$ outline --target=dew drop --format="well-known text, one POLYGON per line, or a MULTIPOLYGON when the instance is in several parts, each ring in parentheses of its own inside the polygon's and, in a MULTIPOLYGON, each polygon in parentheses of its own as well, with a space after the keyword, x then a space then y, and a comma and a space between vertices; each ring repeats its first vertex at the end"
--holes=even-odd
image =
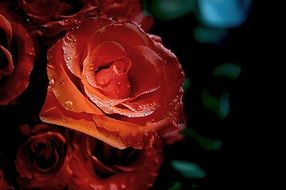
POLYGON ((112 183, 111 185, 110 183, 109 190, 118 190, 118 189, 117 185, 112 183))
POLYGON ((121 184, 121 188, 124 189, 126 188, 126 185, 125 184, 121 184))
POLYGON ((64 107, 69 110, 71 110, 73 106, 73 102, 69 101, 67 101, 64 103, 64 107))
POLYGON ((55 84, 55 81, 52 77, 49 81, 49 85, 52 86, 55 84))
POLYGON ((62 86, 63 86, 64 82, 65 81, 59 81, 58 80, 57 85, 62 86))

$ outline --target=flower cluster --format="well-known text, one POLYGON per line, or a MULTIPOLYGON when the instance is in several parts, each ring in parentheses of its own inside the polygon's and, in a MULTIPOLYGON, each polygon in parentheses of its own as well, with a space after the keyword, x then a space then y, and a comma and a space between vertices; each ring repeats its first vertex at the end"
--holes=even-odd
POLYGON ((144 15, 141 0, 74 0, 70 1, 60 0, 15 0, 0 2, 0 102, 1 114, 11 118, 13 107, 21 114, 26 111, 25 118, 18 125, 24 140, 15 153, 16 184, 12 186, 0 167, 0 188, 5 190, 17 187, 21 189, 80 189, 84 190, 125 189, 144 190, 152 185, 162 162, 162 145, 175 140, 176 133, 182 126, 182 84, 184 75, 176 56, 169 50, 164 47, 160 37, 147 33, 153 24, 152 17, 144 15), (43 82, 32 76, 34 73, 47 80, 43 82), (27 110, 27 106, 23 106, 29 103, 32 114, 27 110), (39 99, 44 100, 34 103, 30 102, 39 99))

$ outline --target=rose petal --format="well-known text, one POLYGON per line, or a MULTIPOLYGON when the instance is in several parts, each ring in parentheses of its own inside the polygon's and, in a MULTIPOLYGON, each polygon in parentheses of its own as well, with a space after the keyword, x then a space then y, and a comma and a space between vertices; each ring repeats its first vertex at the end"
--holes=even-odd
MULTIPOLYGON (((150 121, 156 121, 161 118, 169 117, 174 122, 170 123, 173 126, 169 129, 176 129, 180 128, 180 123, 182 119, 183 111, 182 102, 183 90, 181 87, 184 78, 184 74, 180 65, 175 55, 171 52, 162 46, 161 42, 160 42, 159 38, 155 38, 158 39, 155 43, 156 49, 157 54, 164 60, 164 75, 162 78, 164 79, 160 86, 160 89, 151 97, 156 98, 156 97, 161 99, 155 99, 151 100, 148 98, 136 99, 136 101, 132 101, 134 106, 147 105, 146 99, 150 103, 154 102, 157 107, 155 111, 150 115, 146 117, 138 118, 119 118, 126 121, 133 122, 140 124, 150 121)), ((129 103, 124 102, 124 103, 127 107, 129 103)))
POLYGON ((63 59, 62 41, 60 41, 55 44, 55 46, 50 49, 48 53, 48 65, 47 67, 48 77, 50 81, 50 86, 54 94, 61 105, 66 109, 75 112, 79 113, 81 112, 97 114, 102 114, 102 112, 95 106, 85 97, 83 95, 77 88, 66 73, 65 63, 63 59))
POLYGON ((122 148, 126 147, 120 139, 121 138, 116 138, 112 135, 108 135, 102 134, 99 131, 97 126, 90 115, 85 113, 78 113, 70 112, 66 110, 61 106, 52 92, 50 88, 49 87, 47 95, 46 100, 42 108, 40 115, 41 120, 45 122, 57 125, 62 126, 78 131, 96 138, 101 140, 115 147, 122 148))
POLYGON ((119 44, 115 42, 110 41, 106 41, 94 48, 89 45, 87 50, 87 54, 84 60, 83 65, 83 69, 82 76, 84 76, 91 86, 95 87, 99 87, 96 80, 95 79, 95 74, 99 67, 105 66, 105 65, 114 61, 126 55, 124 48, 119 44))
POLYGON ((129 189, 140 190, 146 189, 152 185, 156 177, 163 160, 162 149, 162 145, 159 141, 153 147, 147 147, 143 150, 140 150, 140 154, 136 160, 131 164, 127 166, 120 166, 116 165, 112 168, 117 168, 117 172, 111 171, 112 175, 108 177, 103 179, 95 172, 101 169, 97 167, 97 162, 88 162, 97 159, 90 144, 94 141, 92 138, 87 138, 85 137, 84 141, 83 146, 79 146, 73 145, 76 147, 81 147, 78 152, 78 159, 88 160, 80 163, 86 163, 83 165, 85 173, 80 175, 85 176, 86 181, 83 185, 79 179, 81 178, 75 178, 75 183, 84 188, 85 189, 97 188, 108 189, 129 189))
POLYGON ((84 59, 83 54, 83 50, 86 45, 86 44, 90 37, 89 35, 85 35, 90 31, 91 28, 95 31, 113 22, 111 20, 95 18, 90 18, 92 19, 87 19, 79 26, 75 29, 70 32, 67 32, 66 36, 63 39, 63 43, 64 59, 68 68, 72 74, 73 73, 76 76, 80 78, 81 78, 82 67, 83 59, 84 59))
POLYGON ((134 85, 138 88, 134 90, 136 94, 137 95, 132 95, 138 97, 139 94, 146 94, 143 92, 146 92, 151 89, 155 89, 159 88, 161 84, 164 79, 163 76, 165 63, 151 48, 144 46, 138 46, 128 53, 128 57, 132 60, 132 65, 128 74, 134 84, 134 85), (147 74, 153 77, 146 77, 146 73, 147 74))
MULTIPOLYGON (((1 69, 0 67, 0 81, 4 74, 5 75, 11 75, 14 69, 13 60, 12 61, 12 56, 8 50, 2 46, 0 44, 0 48, 1 54, 3 54, 4 55, 8 63, 0 63, 1 64, 6 64, 8 65, 1 69)), ((6 60, 2 60, 0 61, 4 61, 6 60)))
POLYGON ((158 135, 165 133, 165 129, 171 121, 167 118, 158 122, 148 123, 144 126, 118 120, 110 118, 106 116, 102 115, 92 115, 84 113, 76 113, 68 111, 61 106, 52 92, 50 87, 48 89, 46 100, 41 111, 40 116, 41 120, 48 123, 63 126, 78 131, 96 138, 114 147, 121 149, 131 146, 139 149, 154 143, 158 135))
POLYGON ((16 40, 17 38, 18 56, 17 65, 14 70, 12 74, 6 79, 5 83, 0 85, 0 105, 5 105, 9 103, 9 102, 19 96, 27 87, 29 83, 30 75, 31 72, 33 67, 34 59, 35 55, 33 42, 24 27, 19 24, 12 22, 11 22, 15 37, 16 40))
POLYGON ((116 114, 124 115, 124 116, 132 118, 133 117, 141 117, 146 116, 152 114, 154 110, 143 110, 137 111, 131 110, 128 108, 116 107, 116 105, 118 105, 122 102, 126 100, 122 99, 111 99, 108 97, 107 97, 91 86, 89 84, 84 78, 82 81, 86 95, 90 98, 92 102, 93 102, 102 110, 106 113, 109 114, 118 113, 116 114))
POLYGON ((51 0, 47 1, 43 0, 35 0, 29 1, 25 0, 21 0, 20 2, 22 7, 26 10, 29 14, 36 15, 39 17, 46 17, 47 21, 52 16, 51 12, 52 13, 56 12, 59 8, 61 3, 60 2, 59 0, 51 0), (45 8, 42 8, 43 7, 45 8))
POLYGON ((113 41, 118 43, 124 47, 127 51, 131 49, 140 45, 151 47, 153 47, 154 46, 152 41, 144 32, 141 28, 136 25, 129 23, 115 23, 106 26, 96 31, 88 43, 93 44, 95 44, 92 46, 95 46, 104 42, 105 41, 113 41))

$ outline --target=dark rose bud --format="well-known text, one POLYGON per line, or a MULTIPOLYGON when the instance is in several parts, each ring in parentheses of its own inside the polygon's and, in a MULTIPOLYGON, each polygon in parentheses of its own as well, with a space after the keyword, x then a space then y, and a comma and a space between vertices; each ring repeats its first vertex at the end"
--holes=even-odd
POLYGON ((69 170, 68 172, 67 146, 65 137, 61 133, 49 130, 45 130, 44 132, 39 132, 30 136, 26 142, 20 147, 17 154, 16 163, 16 167, 19 177, 18 179, 20 187, 27 189, 39 188, 40 189, 62 189, 68 182, 69 170))

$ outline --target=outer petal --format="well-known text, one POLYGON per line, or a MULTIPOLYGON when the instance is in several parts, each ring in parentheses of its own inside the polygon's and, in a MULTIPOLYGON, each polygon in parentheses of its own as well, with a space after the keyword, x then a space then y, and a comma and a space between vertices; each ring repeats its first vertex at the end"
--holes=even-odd
POLYGON ((131 49, 140 45, 147 46, 153 48, 154 46, 153 42, 152 41, 141 28, 134 24, 128 23, 115 23, 106 26, 95 32, 92 37, 89 41, 88 43, 94 44, 95 46, 100 44, 104 42, 105 41, 113 41, 118 43, 121 45, 128 51, 131 49))
POLYGON ((12 61, 12 56, 8 50, 4 47, 0 45, 0 51, 2 51, 3 57, 4 55, 7 61, 8 62, 3 64, 7 64, 7 66, 3 68, 0 68, 0 81, 3 75, 9 75, 7 76, 11 75, 14 69, 13 60, 12 61))
POLYGON ((50 87, 48 88, 48 92, 45 103, 42 108, 40 115, 41 120, 48 123, 63 126, 83 133, 89 135, 120 149, 122 149, 130 146, 136 148, 142 148, 148 145, 153 144, 157 137, 162 134, 166 133, 166 126, 171 122, 169 118, 155 123, 148 123, 145 125, 139 125, 110 118, 106 116, 102 115, 92 115, 84 113, 76 113, 68 111, 61 106, 52 92, 50 87))

